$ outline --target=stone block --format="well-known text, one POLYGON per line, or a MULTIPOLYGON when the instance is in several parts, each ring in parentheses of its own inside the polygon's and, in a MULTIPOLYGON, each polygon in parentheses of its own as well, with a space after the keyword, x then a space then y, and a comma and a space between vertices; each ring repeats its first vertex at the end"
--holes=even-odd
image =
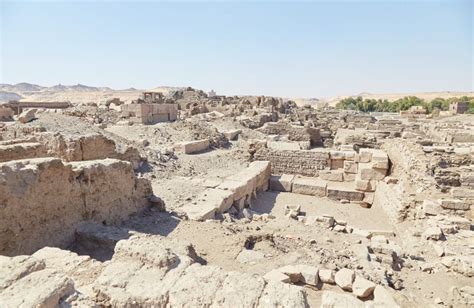
POLYGON ((376 286, 375 283, 372 282, 360 276, 356 276, 356 277, 352 286, 352 290, 353 294, 360 298, 366 298, 372 295, 376 286))
POLYGON ((343 168, 345 173, 351 173, 356 174, 358 169, 358 163, 349 160, 345 160, 344 163, 344 168, 343 168))
POLYGON ((210 219, 214 219, 215 217, 216 210, 215 205, 202 202, 203 203, 192 204, 184 207, 179 210, 183 211, 190 220, 203 221, 210 219))
POLYGON ((362 201, 364 198, 364 193, 356 190, 354 189, 354 185, 350 185, 349 183, 345 183, 329 182, 327 186, 327 196, 332 199, 339 200, 343 200, 343 199, 351 201, 362 201))
POLYGON ((358 171, 358 179, 365 180, 383 180, 387 173, 387 169, 373 168, 372 164, 360 163, 359 162, 358 171))
POLYGON ((339 170, 321 170, 319 173, 319 177, 323 180, 331 181, 342 182, 343 180, 343 170, 339 170))
POLYGON ((274 191, 285 192, 291 192, 292 190, 293 183, 295 176, 293 175, 284 174, 280 176, 271 176, 270 179, 270 190, 274 191))
POLYGON ((233 130, 227 131, 223 133, 226 138, 230 140, 234 140, 237 139, 238 136, 242 131, 238 129, 237 130, 233 130))
POLYGON ((372 157, 372 152, 368 149, 362 148, 364 149, 360 149, 359 154, 359 162, 362 163, 369 163, 371 161, 372 157))
POLYGON ((427 199, 423 201, 423 203, 422 208, 425 215, 433 215, 433 216, 437 215, 441 213, 443 209, 441 206, 441 202, 438 200, 431 200, 427 199))
POLYGON ((455 199, 442 199, 444 200, 440 200, 442 208, 452 210, 469 210, 470 208, 470 204, 466 201, 455 199))
POLYGON ((344 173, 344 181, 347 182, 351 182, 355 181, 356 177, 356 174, 350 173, 344 173))
POLYGON ((366 180, 356 179, 355 182, 355 189, 361 191, 373 192, 375 190, 372 186, 372 184, 370 180, 366 180))
POLYGON ((201 140, 189 141, 185 142, 181 142, 176 144, 175 147, 176 150, 181 152, 185 154, 191 154, 201 152, 209 148, 210 144, 209 140, 207 139, 203 139, 201 140))
POLYGON ((321 282, 329 284, 335 284, 335 275, 334 270, 328 269, 319 269, 319 278, 321 281, 321 282))
POLYGON ((213 206, 216 210, 217 213, 222 213, 228 210, 232 206, 234 199, 233 200, 234 195, 232 191, 212 188, 204 189, 204 192, 200 195, 198 200, 198 204, 206 203, 213 206))
POLYGON ((355 278, 355 274, 354 270, 344 268, 340 270, 335 274, 335 281, 338 286, 342 289, 346 291, 352 291, 353 283, 355 278))
POLYGON ((295 193, 309 195, 322 197, 326 196, 327 182, 319 179, 313 178, 298 177, 294 179, 292 192, 295 193))

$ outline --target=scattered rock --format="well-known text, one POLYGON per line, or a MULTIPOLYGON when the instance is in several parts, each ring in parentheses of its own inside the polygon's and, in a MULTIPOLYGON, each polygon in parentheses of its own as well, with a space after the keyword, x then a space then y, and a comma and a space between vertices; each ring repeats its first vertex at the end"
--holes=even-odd
POLYGON ((352 291, 352 287, 354 280, 355 276, 355 272, 352 270, 345 268, 344 268, 340 270, 335 274, 335 283, 341 288, 346 291, 352 291))

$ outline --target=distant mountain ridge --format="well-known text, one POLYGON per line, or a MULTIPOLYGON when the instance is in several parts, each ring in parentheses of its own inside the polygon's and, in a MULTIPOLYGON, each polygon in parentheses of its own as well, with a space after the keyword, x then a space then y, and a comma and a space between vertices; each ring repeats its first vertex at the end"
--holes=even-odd
POLYGON ((26 83, 20 83, 16 84, 0 84, 0 91, 5 92, 23 93, 40 92, 46 91, 51 92, 90 92, 113 91, 117 91, 107 87, 97 87, 89 86, 81 84, 73 85, 64 85, 60 84, 49 87, 42 86, 34 84, 26 83))

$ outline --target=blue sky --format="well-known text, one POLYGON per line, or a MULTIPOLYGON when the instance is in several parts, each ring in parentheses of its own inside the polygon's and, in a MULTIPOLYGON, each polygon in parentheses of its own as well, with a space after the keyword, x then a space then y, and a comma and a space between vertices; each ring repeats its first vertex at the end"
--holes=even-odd
POLYGON ((45 85, 78 83, 97 86, 149 88, 162 85, 179 86, 191 86, 207 90, 213 89, 222 94, 260 94, 297 97, 317 97, 368 92, 472 91, 474 82, 473 1, 405 1, 221 2, 114 2, 110 1, 54 2, 38 1, 32 2, 0 0, 0 45, 0 83, 30 82, 45 85))

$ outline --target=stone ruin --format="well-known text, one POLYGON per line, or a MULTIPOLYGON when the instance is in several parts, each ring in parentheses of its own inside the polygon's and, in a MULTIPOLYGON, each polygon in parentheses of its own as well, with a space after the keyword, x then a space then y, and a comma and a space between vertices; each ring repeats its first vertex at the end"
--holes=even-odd
POLYGON ((41 109, 25 110, 24 119, 3 124, 0 132, 0 307, 95 307, 99 306, 132 307, 212 306, 217 307, 389 307, 438 306, 471 307, 474 303, 474 291, 470 282, 474 274, 472 246, 473 234, 474 175, 472 118, 458 116, 437 121, 421 117, 414 118, 388 113, 363 114, 347 111, 298 107, 291 101, 269 97, 242 97, 208 96, 202 91, 187 88, 164 95, 149 92, 132 105, 112 99, 100 115, 96 106, 83 106, 86 113, 72 107, 52 114, 41 109), (155 125, 142 125, 170 120, 168 111, 145 109, 127 117, 133 125, 122 125, 114 107, 158 105, 163 106, 169 103, 181 113, 177 122, 155 125))

